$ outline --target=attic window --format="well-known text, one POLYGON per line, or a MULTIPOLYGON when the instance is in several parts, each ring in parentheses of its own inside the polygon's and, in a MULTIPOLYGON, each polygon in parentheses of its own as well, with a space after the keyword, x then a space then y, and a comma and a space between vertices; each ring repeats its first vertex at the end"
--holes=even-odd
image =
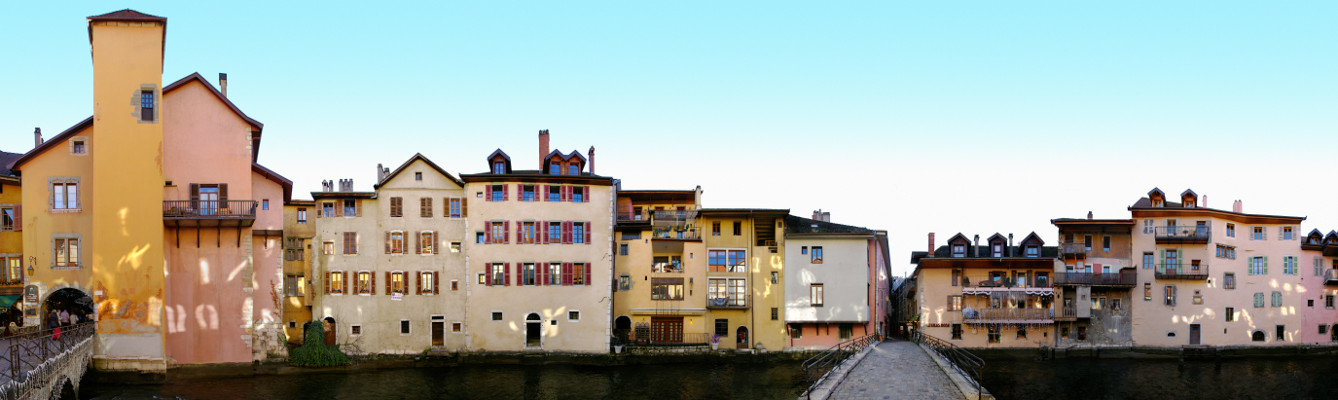
POLYGON ((415 181, 422 181, 422 172, 415 172, 415 181))
POLYGON ((1032 258, 1039 257, 1040 250, 1039 246, 1035 245, 1028 245, 1025 250, 1026 254, 1026 257, 1030 257, 1032 258))
POLYGON ((561 175, 562 173, 561 163, 555 161, 550 163, 550 167, 549 170, 550 174, 555 175, 561 175))
POLYGON ((966 249, 965 244, 958 243, 952 245, 951 252, 951 257, 965 257, 966 249))
POLYGON ((76 139, 71 141, 71 154, 81 155, 87 153, 86 147, 85 140, 81 139, 76 139))
POLYGON ((992 244, 991 249, 991 257, 1003 257, 1003 244, 995 242, 997 243, 992 244))
POLYGON ((1152 207, 1163 207, 1163 201, 1160 199, 1153 199, 1152 202, 1152 207))
POLYGON ((574 175, 572 176, 580 175, 580 165, 576 163, 572 163, 570 164, 569 165, 569 170, 568 175, 574 175))
POLYGON ((493 163, 492 174, 505 174, 505 162, 498 161, 493 163))

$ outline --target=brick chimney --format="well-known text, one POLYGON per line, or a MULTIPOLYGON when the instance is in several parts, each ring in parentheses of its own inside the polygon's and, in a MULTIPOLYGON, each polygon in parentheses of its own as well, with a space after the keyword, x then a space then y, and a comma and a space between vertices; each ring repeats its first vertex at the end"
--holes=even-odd
POLYGON ((1207 208, 1208 206, 1208 197, 1206 194, 1201 196, 1201 203, 1200 207, 1207 208))
POLYGON ((1241 200, 1235 200, 1233 204, 1233 209, 1232 207, 1233 212, 1238 213, 1242 213, 1243 211, 1243 205, 1241 200))
POLYGON ((36 127, 34 133, 35 144, 35 148, 40 146, 42 145, 44 141, 42 135, 40 127, 36 127))
POLYGON ((549 144, 549 131, 545 129, 539 131, 538 137, 539 141, 539 168, 542 172, 547 166, 547 160, 544 160, 550 151, 549 144))
POLYGON ((935 249, 935 233, 931 231, 928 235, 928 256, 933 258, 935 249))
POLYGON ((220 91, 223 97, 227 97, 227 73, 219 73, 219 81, 220 91))
POLYGON ((591 175, 595 175, 595 150, 594 146, 591 146, 588 151, 588 162, 589 166, 588 170, 591 175))

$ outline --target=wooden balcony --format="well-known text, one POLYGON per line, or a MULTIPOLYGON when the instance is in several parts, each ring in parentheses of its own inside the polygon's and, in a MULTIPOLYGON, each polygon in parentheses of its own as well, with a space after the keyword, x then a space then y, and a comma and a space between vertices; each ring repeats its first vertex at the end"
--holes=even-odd
POLYGON ((1207 244, 1211 236, 1211 227, 1206 225, 1202 226, 1194 225, 1175 225, 1173 226, 1159 226, 1155 227, 1155 242, 1158 244, 1207 244))
POLYGON ((171 227, 249 227, 253 225, 255 220, 258 206, 256 200, 205 201, 183 200, 171 200, 163 202, 163 217, 165 225, 171 227))
POLYGON ((1058 314, 1055 318, 1056 321, 1075 321, 1078 319, 1077 312, 1076 308, 1071 305, 1069 306, 1065 306, 1061 308, 1058 314))
POLYGON ((1041 309, 1039 308, 1027 309, 1002 308, 998 309, 989 309, 973 310, 973 313, 963 313, 964 322, 971 324, 1022 324, 1053 323, 1054 319, 1053 311, 1047 308, 1041 309))
POLYGON ((1187 263, 1176 263, 1172 264, 1162 263, 1156 264, 1155 278, 1161 280, 1206 280, 1209 275, 1209 269, 1207 264, 1200 264, 1196 265, 1187 263))
POLYGON ((1069 257, 1085 258, 1090 249, 1083 243, 1061 243, 1059 246, 1059 252, 1062 256, 1069 257))
POLYGON ((1130 273, 1097 273, 1075 272, 1063 272, 1055 274, 1055 285, 1062 285, 1111 286, 1132 288, 1136 283, 1136 274, 1130 273))

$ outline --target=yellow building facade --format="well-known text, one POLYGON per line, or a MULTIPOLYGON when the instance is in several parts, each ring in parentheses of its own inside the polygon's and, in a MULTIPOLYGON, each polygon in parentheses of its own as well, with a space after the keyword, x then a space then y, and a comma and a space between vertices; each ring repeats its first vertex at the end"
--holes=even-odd
POLYGON ((713 328, 707 321, 706 281, 707 258, 699 224, 698 210, 700 206, 701 189, 691 190, 619 190, 617 202, 617 221, 614 233, 618 248, 615 256, 614 331, 618 342, 624 344, 704 344, 710 341, 713 328))
POLYGON ((705 292, 708 312, 706 318, 711 327, 711 332, 719 338, 719 347, 727 349, 749 349, 782 350, 788 342, 789 337, 783 313, 784 308, 785 260, 784 219, 790 210, 770 209, 740 209, 706 208, 700 210, 700 221, 707 259, 705 292))

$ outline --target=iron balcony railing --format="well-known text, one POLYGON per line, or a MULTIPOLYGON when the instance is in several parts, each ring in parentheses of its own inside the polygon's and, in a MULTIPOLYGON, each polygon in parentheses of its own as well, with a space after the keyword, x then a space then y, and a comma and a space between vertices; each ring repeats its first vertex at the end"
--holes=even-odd
POLYGON ((1010 288, 1047 288, 1052 286, 1048 276, 1034 276, 1029 279, 1020 280, 1013 278, 1003 278, 1005 277, 994 278, 984 277, 979 279, 963 278, 962 285, 968 287, 987 287, 1010 288))
POLYGON ((1338 269, 1327 269, 1324 274, 1325 280, 1325 285, 1338 285, 1338 269))
POLYGON ((670 334, 662 333, 658 336, 648 331, 631 330, 626 333, 625 337, 618 335, 611 336, 613 345, 632 346, 700 346, 709 344, 713 333, 692 333, 670 334))
POLYGON ((1186 263, 1157 263, 1155 269, 1155 276, 1157 279, 1180 280, 1207 280, 1209 273, 1209 266, 1205 263, 1198 264, 1186 263))
POLYGON ((1211 227, 1206 225, 1172 225, 1170 226, 1156 226, 1154 235, 1157 240, 1178 240, 1207 241, 1211 236, 1211 227))
POLYGON ((1057 285, 1098 285, 1121 286, 1128 286, 1132 287, 1136 282, 1136 275, 1132 274, 1108 273, 1065 272, 1064 272, 1055 274, 1055 281, 1057 285))
POLYGON ((652 238, 659 239, 669 239, 692 240, 697 240, 701 238, 695 228, 684 226, 663 228, 659 227, 654 228, 652 232, 652 238))
POLYGON ((1059 250, 1061 254, 1068 255, 1084 255, 1091 250, 1086 244, 1082 243, 1061 243, 1059 246, 1059 250))
POLYGON ((257 210, 257 202, 253 200, 229 200, 225 201, 203 200, 168 200, 163 202, 163 218, 186 219, 255 219, 257 210))
POLYGON ((722 297, 714 296, 708 296, 707 301, 707 309, 740 309, 747 308, 749 303, 749 295, 741 295, 739 296, 726 296, 722 297))
POLYGON ((650 219, 648 215, 644 212, 637 213, 633 212, 617 212, 617 221, 644 221, 649 222, 650 219))
POLYGON ((971 322, 1015 321, 1053 320, 1053 311, 1047 308, 1029 309, 999 309, 987 308, 977 310, 971 315, 964 315, 964 320, 971 322))

